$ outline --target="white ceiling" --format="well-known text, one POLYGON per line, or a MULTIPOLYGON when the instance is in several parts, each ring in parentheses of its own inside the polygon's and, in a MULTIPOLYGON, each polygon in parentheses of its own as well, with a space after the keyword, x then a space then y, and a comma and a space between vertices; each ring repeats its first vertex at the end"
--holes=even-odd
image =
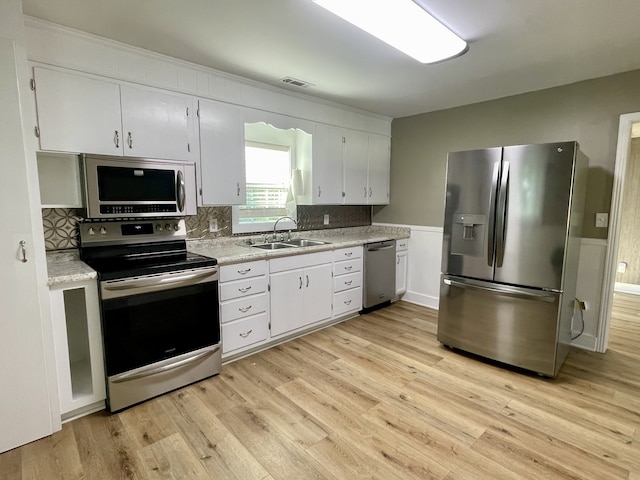
POLYGON ((433 65, 423 65, 354 27, 307 0, 22 0, 25 14, 216 69, 273 85, 282 86, 281 78, 289 76, 315 84, 301 92, 395 118, 522 93, 640 68, 640 0, 414 0, 469 42, 469 51, 461 57, 433 65))

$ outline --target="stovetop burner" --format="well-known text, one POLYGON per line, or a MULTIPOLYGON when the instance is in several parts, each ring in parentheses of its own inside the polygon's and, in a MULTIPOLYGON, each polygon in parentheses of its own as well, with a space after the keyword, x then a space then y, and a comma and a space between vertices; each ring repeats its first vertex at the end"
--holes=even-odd
POLYGON ((187 251, 186 246, 184 220, 173 220, 167 221, 154 220, 145 222, 122 221, 114 222, 84 222, 80 227, 80 251, 81 259, 98 272, 100 280, 109 280, 213 266, 217 265, 217 260, 187 251))

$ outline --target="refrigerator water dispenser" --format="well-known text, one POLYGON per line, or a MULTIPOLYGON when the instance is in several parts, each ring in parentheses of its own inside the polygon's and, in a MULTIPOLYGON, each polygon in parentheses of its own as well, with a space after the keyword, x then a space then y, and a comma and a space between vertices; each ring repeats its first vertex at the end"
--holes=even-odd
POLYGON ((452 227, 451 253, 463 255, 483 256, 485 251, 485 230, 486 216, 478 214, 454 214, 453 218, 452 227))

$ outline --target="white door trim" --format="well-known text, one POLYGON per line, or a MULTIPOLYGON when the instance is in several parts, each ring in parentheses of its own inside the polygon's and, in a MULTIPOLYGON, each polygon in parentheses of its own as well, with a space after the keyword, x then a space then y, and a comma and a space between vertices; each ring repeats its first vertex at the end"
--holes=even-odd
POLYGON ((610 213, 610 223, 608 235, 608 243, 605 262, 605 268, 601 304, 598 336, 596 346, 596 351, 603 353, 607 350, 611 311, 616 273, 621 217, 621 212, 623 201, 624 185, 630 146, 632 124, 640 122, 640 112, 620 115, 615 166, 614 173, 612 199, 610 213))

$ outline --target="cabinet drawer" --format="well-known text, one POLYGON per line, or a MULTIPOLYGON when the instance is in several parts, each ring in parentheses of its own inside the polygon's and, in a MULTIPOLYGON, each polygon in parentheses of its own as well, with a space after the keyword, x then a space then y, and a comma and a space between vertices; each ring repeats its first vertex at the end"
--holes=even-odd
POLYGON ((339 261, 348 260, 362 257, 362 252, 363 250, 361 246, 357 246, 355 247, 350 247, 346 248, 338 249, 334 251, 334 261, 338 262, 339 261))
POLYGON ((241 320, 222 325, 222 353, 225 354, 249 345, 265 340, 268 335, 268 320, 266 312, 261 314, 252 316, 241 320))
POLYGON ((334 278, 334 292, 338 292, 349 289, 355 288, 361 286, 362 276, 363 275, 359 272, 351 274, 343 275, 334 278))
POLYGON ((267 271, 267 263, 263 259, 258 261, 241 263, 230 265, 224 265, 220 267, 220 275, 219 279, 221 283, 224 282, 263 275, 265 275, 267 271))
POLYGON ((276 273, 288 270, 303 268, 324 264, 330 264, 332 261, 332 251, 325 251, 321 252, 298 255, 294 255, 276 258, 270 260, 270 265, 269 269, 270 273, 276 273))
POLYGON ((261 294, 247 297, 222 303, 220 307, 221 311, 221 323, 225 323, 230 321, 264 312, 267 310, 267 296, 266 292, 261 294))
POLYGON ((334 294, 334 301, 333 316, 336 317, 350 311, 359 311, 362 307, 362 291, 360 287, 334 294))
POLYGON ((356 259, 338 262, 334 263, 334 275, 336 276, 346 274, 353 273, 361 271, 362 267, 362 260, 359 258, 356 259))
POLYGON ((401 239, 396 241, 396 251, 406 251, 408 248, 408 239, 401 239))
POLYGON ((224 301, 256 294, 262 293, 266 291, 267 284, 267 280, 266 276, 257 276, 259 277, 250 278, 219 284, 220 296, 220 301, 224 301))

